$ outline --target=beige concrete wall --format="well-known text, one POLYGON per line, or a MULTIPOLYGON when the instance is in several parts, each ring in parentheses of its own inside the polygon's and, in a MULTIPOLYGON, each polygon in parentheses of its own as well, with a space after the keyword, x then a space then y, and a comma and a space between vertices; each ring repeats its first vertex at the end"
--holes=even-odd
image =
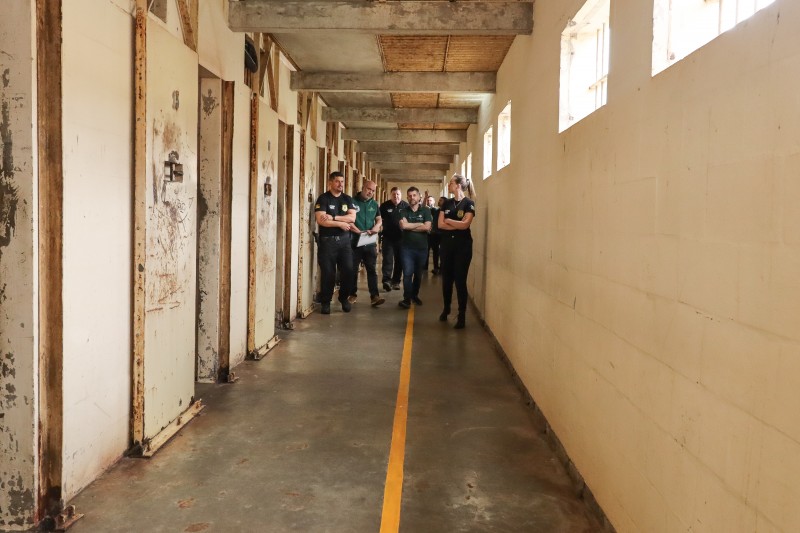
POLYGON ((198 45, 197 50, 200 64, 221 79, 226 81, 243 82, 244 76, 243 56, 244 52, 244 33, 233 33, 227 26, 227 1, 199 1, 198 18, 198 45))
POLYGON ((63 99, 64 245, 63 261, 64 343, 63 390, 64 399, 63 494, 68 499, 93 480, 95 476, 119 458, 128 445, 129 433, 131 369, 131 281, 132 251, 131 243, 132 131, 132 24, 130 15, 109 1, 77 0, 63 5, 63 99))
POLYGON ((800 75, 800 3, 781 0, 655 77, 650 76, 652 2, 620 0, 613 3, 608 105, 558 135, 559 34, 582 1, 536 3, 534 36, 517 38, 498 75, 498 93, 484 110, 471 144, 475 172, 482 167, 482 134, 509 99, 513 102, 511 164, 479 185, 475 248, 486 253, 485 279, 477 267, 471 271, 473 291, 487 294, 480 310, 613 524, 620 532, 725 531, 800 531, 800 417, 796 414, 800 399, 800 211, 797 207, 800 155, 797 86, 800 75))
POLYGON ((38 405, 37 397, 38 355, 37 227, 36 130, 30 126, 36 123, 34 16, 32 2, 15 2, 3 7, 3 15, 0 20, 0 144, 2 155, 0 159, 0 347, 0 470, 0 530, 27 530, 33 525, 37 490, 37 427, 38 405))

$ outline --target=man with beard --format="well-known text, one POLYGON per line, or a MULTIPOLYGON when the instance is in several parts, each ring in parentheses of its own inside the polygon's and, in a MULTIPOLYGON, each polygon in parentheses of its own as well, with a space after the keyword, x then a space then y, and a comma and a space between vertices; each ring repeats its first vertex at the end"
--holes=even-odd
POLYGON ((421 200, 419 190, 415 187, 409 187, 407 194, 409 206, 400 210, 400 226, 402 230, 402 258, 404 295, 398 306, 409 309, 412 302, 419 306, 423 304, 418 296, 421 283, 421 278, 428 253, 428 234, 431 228, 432 217, 429 208, 420 205, 421 200))
POLYGON ((315 216, 319 229, 318 253, 321 279, 320 300, 322 314, 330 314, 330 304, 333 294, 337 268, 339 269, 340 281, 339 299, 343 312, 350 312, 351 305, 347 298, 351 293, 351 285, 353 281, 353 263, 350 230, 356 216, 356 212, 351 198, 343 193, 345 180, 341 172, 335 171, 330 174, 328 183, 329 189, 318 198, 315 204, 315 216))
POLYGON ((402 270, 400 256, 401 238, 402 234, 399 224, 399 209, 407 208, 408 204, 401 200, 401 192, 399 187, 392 187, 390 194, 390 199, 380 205, 381 216, 383 224, 382 251, 383 262, 382 269, 382 281, 384 291, 399 290, 402 270))

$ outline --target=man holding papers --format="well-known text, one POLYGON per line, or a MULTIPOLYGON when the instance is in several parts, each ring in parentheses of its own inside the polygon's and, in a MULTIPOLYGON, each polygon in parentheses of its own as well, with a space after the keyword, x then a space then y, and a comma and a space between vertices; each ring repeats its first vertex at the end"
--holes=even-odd
POLYGON ((379 294, 376 268, 377 256, 377 240, 382 224, 378 203, 373 198, 376 191, 376 182, 365 179, 362 191, 354 195, 353 202, 356 213, 355 223, 351 225, 350 230, 354 235, 352 240, 353 254, 353 261, 351 291, 348 300, 351 304, 357 301, 357 293, 359 264, 363 262, 365 267, 372 306, 379 306, 386 301, 379 294))

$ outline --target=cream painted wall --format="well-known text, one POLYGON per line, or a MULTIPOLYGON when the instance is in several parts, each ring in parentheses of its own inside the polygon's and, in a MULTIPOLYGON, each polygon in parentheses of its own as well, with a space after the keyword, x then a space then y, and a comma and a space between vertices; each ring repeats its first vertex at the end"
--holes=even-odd
POLYGON ((152 25, 148 27, 147 102, 147 191, 153 191, 147 198, 147 242, 146 247, 144 388, 145 392, 145 438, 152 438, 190 406, 194 393, 196 297, 197 134, 198 130, 198 70, 197 55, 160 26, 152 25), (177 151, 184 170, 183 182, 167 182, 164 178, 164 163, 172 151, 177 151))
POLYGON ((16 2, 4 7, 0 23, 0 110, 0 144, 2 151, 0 162, 0 219, 4 221, 0 228, 0 362, 0 479, 4 488, 0 490, 0 530, 28 530, 33 524, 38 486, 37 442, 38 398, 38 287, 37 271, 38 265, 37 240, 38 214, 37 203, 36 132, 30 125, 36 123, 36 107, 34 45, 35 16, 31 2, 16 2))
POLYGON ((484 107, 480 123, 470 137, 474 170, 482 168, 482 134, 509 99, 513 102, 511 165, 478 184, 478 214, 474 226, 476 252, 486 253, 485 279, 476 253, 470 278, 474 293, 486 295, 481 312, 612 523, 620 532, 725 531, 800 531, 800 417, 796 414, 800 399, 800 210, 797 206, 800 168, 800 101, 796 98, 800 71, 800 3, 780 0, 655 77, 650 76, 652 2, 618 0, 613 3, 608 105, 558 135, 559 34, 582 1, 536 3, 534 36, 517 37, 498 75, 498 95, 484 107))
POLYGON ((63 281, 64 337, 63 391, 64 396, 63 493, 67 500, 92 481, 96 475, 117 460, 128 445, 129 433, 131 366, 131 291, 130 287, 132 258, 131 234, 132 140, 132 26, 130 14, 107 1, 77 0, 63 5, 63 103, 64 225, 63 281))
POLYGON ((249 208, 250 122, 250 89, 243 83, 236 82, 234 89, 233 187, 232 193, 231 252, 231 309, 230 344, 231 348, 230 365, 232 369, 242 362, 247 354, 249 247, 249 208))
POLYGON ((227 24, 227 2, 223 0, 204 0, 199 2, 198 21, 198 54, 200 64, 220 78, 226 81, 244 82, 244 67, 243 63, 244 49, 244 34, 231 32, 227 24))

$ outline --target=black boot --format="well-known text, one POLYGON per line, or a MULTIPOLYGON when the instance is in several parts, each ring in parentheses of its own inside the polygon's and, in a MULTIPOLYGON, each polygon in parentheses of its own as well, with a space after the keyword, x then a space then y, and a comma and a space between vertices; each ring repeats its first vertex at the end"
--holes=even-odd
POLYGON ((447 321, 448 314, 450 313, 450 310, 449 306, 445 306, 443 310, 439 317, 439 321, 443 321, 441 322, 447 321))
POLYGON ((458 314, 456 323, 454 327, 456 329, 464 329, 465 327, 465 313, 463 312, 459 312, 458 314))

